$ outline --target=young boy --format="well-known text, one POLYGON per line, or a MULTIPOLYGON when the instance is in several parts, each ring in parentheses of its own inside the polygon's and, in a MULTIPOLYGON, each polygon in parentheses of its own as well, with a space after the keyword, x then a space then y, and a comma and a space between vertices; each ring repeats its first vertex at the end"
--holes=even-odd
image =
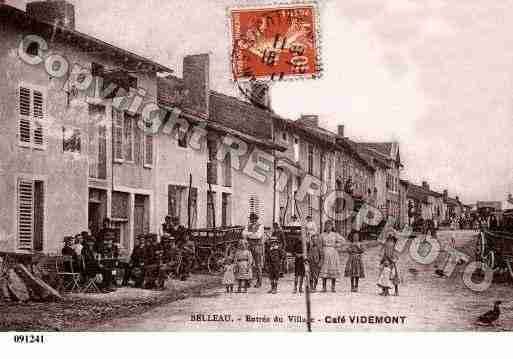
POLYGON ((284 257, 284 252, 278 237, 271 237, 269 246, 267 249, 266 254, 267 267, 269 272, 269 276, 271 287, 268 293, 271 294, 277 294, 278 281, 280 277, 281 273, 281 268, 284 257))

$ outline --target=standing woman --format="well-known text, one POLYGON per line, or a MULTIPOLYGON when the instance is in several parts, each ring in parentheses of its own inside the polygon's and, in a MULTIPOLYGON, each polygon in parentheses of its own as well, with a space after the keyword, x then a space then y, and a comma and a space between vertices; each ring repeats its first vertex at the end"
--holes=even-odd
POLYGON ((242 287, 245 294, 249 286, 249 283, 252 278, 252 274, 253 258, 251 253, 248 248, 249 246, 247 240, 243 239, 239 242, 239 246, 235 254, 235 276, 238 281, 238 288, 237 292, 240 293, 242 287))
POLYGON ((361 257, 364 251, 359 240, 359 232, 353 232, 351 243, 346 251, 349 255, 346 265, 345 270, 345 277, 350 277, 351 281, 351 292, 357 292, 359 279, 365 277, 364 270, 363 262, 361 257))
POLYGON ((321 270, 319 275, 322 280, 323 287, 321 291, 326 292, 327 279, 331 279, 331 288, 332 292, 335 292, 336 279, 340 276, 340 260, 338 250, 344 240, 342 236, 334 231, 332 220, 325 221, 325 232, 321 234, 321 239, 323 250, 323 260, 321 270))

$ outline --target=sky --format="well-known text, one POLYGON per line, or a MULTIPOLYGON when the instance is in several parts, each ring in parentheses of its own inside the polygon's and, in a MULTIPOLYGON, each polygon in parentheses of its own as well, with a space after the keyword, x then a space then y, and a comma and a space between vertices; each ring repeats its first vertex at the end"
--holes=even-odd
MULTIPOLYGON (((323 71, 322 79, 273 83, 271 93, 273 110, 283 116, 294 120, 302 114, 319 114, 322 126, 335 131, 338 124, 345 124, 345 134, 354 140, 367 141, 398 141, 404 169, 401 177, 417 183, 426 180, 434 190, 448 189, 450 197, 458 195, 466 204, 481 200, 504 200, 513 189, 513 27, 513 0, 490 1, 480 0, 450 1, 432 0, 319 0, 321 52, 323 71)), ((230 73, 230 42, 226 7, 270 2, 226 0, 152 0, 138 1, 70 0, 76 7, 76 25, 78 30, 150 58, 175 69, 181 76, 183 55, 208 52, 211 56, 211 88, 230 94, 237 94, 230 73)), ((6 3, 24 9, 26 0, 7 0, 6 3)))

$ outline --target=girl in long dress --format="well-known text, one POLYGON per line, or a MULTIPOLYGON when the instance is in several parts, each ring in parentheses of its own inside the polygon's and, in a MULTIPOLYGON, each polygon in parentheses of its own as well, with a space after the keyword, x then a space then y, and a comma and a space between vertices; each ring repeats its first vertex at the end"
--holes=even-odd
POLYGON ((248 248, 249 247, 248 243, 244 238, 239 242, 239 246, 235 254, 235 276, 238 282, 238 288, 237 292, 240 293, 242 288, 245 294, 249 286, 249 283, 252 278, 252 274, 253 258, 251 253, 248 248))
POLYGON ((340 274, 340 260, 338 250, 344 240, 342 236, 334 231, 333 222, 329 220, 325 222, 325 232, 321 234, 321 240, 323 248, 323 260, 319 277, 322 278, 323 292, 327 292, 327 282, 329 278, 331 281, 331 288, 332 292, 335 292, 336 281, 340 274))
POLYGON ((393 277, 391 265, 392 266, 391 262, 387 259, 383 261, 383 268, 377 282, 377 286, 383 291, 378 295, 387 296, 388 296, 391 288, 393 284, 392 283, 392 275, 393 277))
POLYGON ((387 260, 388 262, 392 277, 392 282, 395 290, 394 295, 398 296, 399 294, 400 274, 398 266, 398 256, 395 247, 397 242, 397 238, 390 234, 387 238, 382 250, 382 258, 380 264, 383 271, 384 264, 387 260))
POLYGON ((352 236, 352 242, 349 246, 346 251, 349 255, 348 259, 346 263, 345 272, 345 277, 350 277, 351 281, 351 292, 357 292, 359 279, 365 277, 363 262, 361 257, 364 251, 359 240, 359 234, 355 231, 352 236))

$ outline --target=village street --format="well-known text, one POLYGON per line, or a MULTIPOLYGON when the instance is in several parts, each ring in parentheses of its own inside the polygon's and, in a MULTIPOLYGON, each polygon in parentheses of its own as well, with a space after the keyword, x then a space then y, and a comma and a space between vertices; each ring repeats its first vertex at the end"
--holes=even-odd
MULTIPOLYGON (((379 247, 372 247, 365 254, 366 279, 361 280, 359 293, 349 292, 349 279, 343 278, 338 284, 336 293, 315 293, 311 295, 313 323, 312 329, 325 331, 333 330, 502 330, 513 327, 513 317, 508 309, 512 303, 506 303, 513 291, 509 284, 492 284, 491 288, 481 293, 474 292, 466 288, 461 278, 461 267, 449 278, 440 278, 434 274, 434 263, 430 265, 417 264, 409 256, 407 250, 403 253, 399 263, 404 283, 400 286, 400 296, 384 297, 377 295, 378 291, 376 284, 380 251, 379 247), (493 301, 501 298, 504 303, 503 313, 496 326, 491 328, 477 326, 474 322, 476 317, 491 308, 493 301), (367 322, 376 321, 379 316, 404 317, 404 324, 401 318, 397 318, 398 324, 350 323, 350 318, 356 315, 366 317, 367 322), (345 323, 333 323, 339 317, 345 317, 345 323), (412 274, 411 268, 417 269, 418 274, 412 274)), ((267 279, 261 289, 250 289, 249 294, 224 294, 224 287, 203 292, 200 297, 192 297, 157 308, 135 317, 117 319, 94 329, 105 331, 147 330, 152 331, 167 330, 171 331, 190 330, 306 330, 306 324, 300 321, 305 315, 305 295, 292 294, 293 278, 290 274, 280 281, 279 294, 275 295, 267 294, 267 279), (228 322, 192 321, 191 316, 199 314, 210 315, 211 320, 214 314, 221 315, 230 314, 228 322), (247 316, 269 318, 270 322, 256 322, 247 320, 247 316), (275 316, 283 317, 283 322, 274 322, 275 316)), ((444 245, 451 233, 455 233, 457 246, 471 250, 473 245, 472 240, 476 232, 463 231, 459 232, 439 232, 439 238, 444 245)), ((342 264, 345 264, 346 256, 342 255, 342 264)))

